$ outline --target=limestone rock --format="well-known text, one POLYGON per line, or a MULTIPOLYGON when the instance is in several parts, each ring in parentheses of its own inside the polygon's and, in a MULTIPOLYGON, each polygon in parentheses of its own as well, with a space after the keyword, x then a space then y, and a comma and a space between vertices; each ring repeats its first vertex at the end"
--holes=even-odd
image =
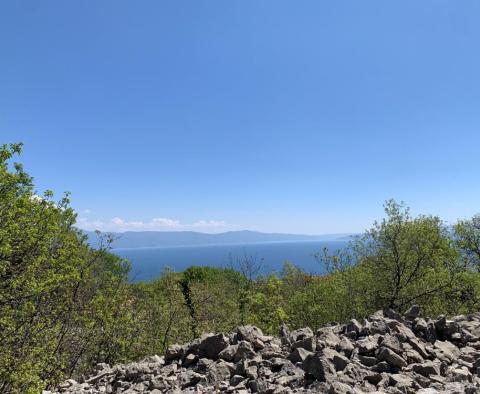
POLYGON ((217 359, 220 352, 226 348, 229 344, 228 338, 223 334, 207 334, 201 341, 199 345, 199 356, 212 359, 217 359))
POLYGON ((315 333, 309 328, 298 329, 291 332, 284 325, 278 338, 266 336, 259 328, 250 325, 239 327, 233 334, 207 334, 186 345, 171 345, 163 356, 150 356, 138 362, 121 365, 98 364, 89 376, 82 379, 70 379, 58 385, 55 391, 43 394, 74 394, 205 393, 270 394, 291 393, 320 393, 359 394, 368 392, 401 393, 480 393, 480 313, 449 318, 442 316, 436 319, 422 318, 419 308, 414 306, 402 316, 392 310, 378 311, 360 323, 355 319, 344 325, 334 324, 318 329, 315 333))

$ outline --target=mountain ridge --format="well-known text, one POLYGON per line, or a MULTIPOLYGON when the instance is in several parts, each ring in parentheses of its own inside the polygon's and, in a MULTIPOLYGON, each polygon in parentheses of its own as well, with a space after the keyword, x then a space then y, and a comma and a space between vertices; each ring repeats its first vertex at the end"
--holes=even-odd
MULTIPOLYGON (((354 235, 349 233, 333 234, 314 235, 279 233, 267 233, 249 230, 241 230, 237 231, 229 231, 221 233, 206 233, 191 231, 139 231, 111 232, 105 234, 112 234, 115 239, 111 246, 114 248, 140 248, 159 247, 190 246, 255 243, 258 242, 280 242, 303 241, 325 241, 344 240, 354 235)), ((100 243, 100 236, 96 233, 92 231, 83 231, 87 234, 89 242, 93 247, 98 247, 100 243)))

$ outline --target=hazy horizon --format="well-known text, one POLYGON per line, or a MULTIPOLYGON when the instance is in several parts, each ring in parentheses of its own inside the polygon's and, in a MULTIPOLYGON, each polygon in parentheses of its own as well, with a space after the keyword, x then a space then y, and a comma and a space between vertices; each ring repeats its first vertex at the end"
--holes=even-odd
MULTIPOLYGON (((107 232, 119 234, 128 233, 184 233, 191 232, 195 233, 211 235, 215 235, 229 233, 235 233, 248 232, 266 234, 296 235, 315 236, 347 236, 352 235, 358 233, 325 233, 315 234, 301 233, 279 232, 268 232, 260 231, 245 229, 233 230, 229 230, 217 232, 211 232, 191 230, 167 230, 163 229, 163 230, 157 229, 159 230, 136 230, 114 231, 104 231, 107 232)), ((80 228, 81 230, 89 232, 94 232, 97 230, 92 230, 84 229, 80 228)))

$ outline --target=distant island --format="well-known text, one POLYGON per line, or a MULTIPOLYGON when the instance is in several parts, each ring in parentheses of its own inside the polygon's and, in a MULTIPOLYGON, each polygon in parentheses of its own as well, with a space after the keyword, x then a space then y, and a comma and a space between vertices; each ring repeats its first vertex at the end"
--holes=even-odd
MULTIPOLYGON (((189 231, 131 231, 120 233, 108 233, 114 235, 115 240, 112 245, 113 248, 137 248, 160 247, 185 246, 214 245, 242 244, 272 242, 309 241, 324 241, 347 240, 355 234, 335 234, 313 235, 273 233, 266 233, 254 231, 244 230, 242 231, 232 231, 214 234, 189 231)), ((99 236, 94 232, 90 231, 86 231, 91 246, 96 247, 100 244, 99 236)))

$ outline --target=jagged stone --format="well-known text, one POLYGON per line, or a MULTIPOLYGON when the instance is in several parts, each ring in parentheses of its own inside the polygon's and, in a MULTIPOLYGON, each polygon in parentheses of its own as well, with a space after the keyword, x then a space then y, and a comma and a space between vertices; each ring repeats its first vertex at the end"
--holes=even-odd
POLYGON ((258 328, 254 326, 250 325, 246 325, 244 326, 238 327, 237 332, 237 336, 238 340, 243 340, 251 343, 255 343, 259 341, 263 342, 265 338, 262 331, 258 328))
POLYGON ((245 377, 241 375, 233 375, 230 380, 229 382, 231 386, 236 386, 245 380, 245 377))
POLYGON ((177 344, 173 344, 175 345, 170 346, 165 353, 165 359, 166 361, 170 361, 181 358, 183 356, 184 352, 184 348, 177 344))
POLYGON ((206 376, 209 383, 214 383, 224 381, 229 381, 231 375, 234 371, 234 367, 233 364, 228 363, 222 360, 220 360, 208 366, 209 367, 206 376))
POLYGON ((406 375, 402 374, 391 374, 390 377, 390 381, 392 386, 394 386, 399 389, 403 392, 407 390, 408 388, 412 387, 414 382, 412 378, 406 375))
POLYGON ((346 355, 344 356, 350 357, 354 349, 354 345, 352 343, 349 338, 345 337, 344 336, 336 346, 336 350, 346 355))
POLYGON ((218 354, 218 357, 221 359, 228 361, 233 361, 235 356, 237 353, 239 345, 229 345, 218 354))
POLYGON ((355 319, 353 319, 346 325, 345 330, 346 334, 351 338, 355 339, 359 334, 362 330, 362 325, 355 319))
POLYGON ((300 347, 312 352, 316 350, 316 338, 312 337, 306 337, 293 343, 292 343, 291 347, 294 348, 300 347))
POLYGON ((377 321, 369 322, 367 320, 367 324, 364 326, 369 328, 368 329, 366 334, 372 334, 370 335, 378 334, 383 335, 389 332, 390 331, 388 326, 384 320, 375 320, 377 321))
POLYGON ((330 382, 334 379, 336 370, 333 364, 325 357, 320 353, 314 353, 316 354, 311 354, 304 360, 303 364, 303 368, 305 372, 311 375, 316 379, 322 382, 330 382))
POLYGON ((422 364, 414 364, 410 365, 410 369, 417 373, 418 373, 424 376, 436 375, 440 375, 441 371, 441 367, 440 362, 426 361, 428 362, 426 362, 422 364))
POLYGON ((393 351, 398 354, 402 354, 402 346, 398 338, 389 334, 386 334, 382 342, 381 343, 382 346, 387 347, 393 351))
POLYGON ((356 319, 345 325, 334 324, 317 330, 315 335, 309 327, 289 332, 285 325, 279 338, 267 337, 255 326, 241 326, 232 334, 208 334, 187 344, 170 346, 163 357, 155 356, 148 357, 139 362, 113 366, 98 364, 92 373, 80 382, 70 379, 60 384, 55 393, 78 394, 198 393, 220 392, 241 394, 260 393, 269 394, 292 393, 359 393, 374 392, 397 393, 476 393, 480 388, 480 314, 448 318, 441 316, 435 320, 420 317, 420 311, 412 306, 406 313, 405 318, 390 310, 376 312, 360 324, 356 319))
POLYGON ((204 376, 195 372, 192 370, 187 370, 185 371, 180 373, 179 378, 178 376, 178 381, 182 389, 190 386, 195 385, 204 379, 204 376))
POLYGON ((427 331, 428 327, 427 322, 422 318, 417 318, 414 323, 413 327, 415 332, 418 333, 423 333, 427 331))
POLYGON ((316 335, 318 339, 317 343, 320 342, 324 343, 326 346, 331 347, 333 348, 337 346, 341 341, 340 337, 336 334, 333 331, 332 327, 325 327, 318 330, 316 335))
POLYGON ((351 386, 347 384, 339 382, 333 382, 330 386, 328 390, 328 394, 348 394, 353 393, 351 386))
POLYGON ((421 389, 417 391, 417 394, 437 394, 438 392, 439 391, 433 388, 424 388, 426 389, 421 389))
POLYGON ((252 365, 252 366, 247 367, 245 371, 245 376, 249 379, 257 379, 258 377, 258 369, 257 367, 252 365))
POLYGON ((358 350, 359 354, 364 355, 369 355, 373 354, 378 347, 378 344, 370 338, 366 338, 362 340, 358 340, 356 343, 358 350))
POLYGON ((472 375, 470 371, 465 367, 460 367, 462 368, 452 368, 447 371, 447 376, 451 377, 451 380, 457 382, 471 382, 472 380, 472 375))
POLYGON ((308 327, 304 328, 298 329, 290 333, 290 337, 291 343, 293 343, 302 340, 306 338, 310 338, 314 336, 313 331, 308 327))
POLYGON ((403 345, 404 350, 402 355, 405 360, 406 360, 408 364, 415 363, 422 363, 425 359, 415 350, 409 344, 405 343, 403 345))
POLYGON ((324 357, 331 362, 334 366, 336 371, 343 371, 349 363, 349 359, 339 353, 335 350, 331 349, 324 349, 322 352, 324 357))
POLYGON ((370 383, 375 385, 375 386, 379 384, 382 380, 385 377, 380 373, 369 373, 366 377, 365 375, 365 380, 366 380, 370 383))
POLYGON ((379 372, 387 372, 390 370, 390 366, 387 361, 383 361, 379 362, 373 366, 371 368, 372 371, 379 372))
POLYGON ((263 379, 258 379, 256 380, 252 380, 248 382, 248 385, 252 393, 266 394, 269 389, 269 385, 267 381, 263 379))
POLYGON ((386 347, 381 347, 378 352, 377 358, 381 361, 386 361, 393 366, 399 368, 401 368, 407 365, 406 361, 400 356, 390 349, 386 347))
POLYGON ((403 322, 404 320, 400 314, 393 310, 389 308, 388 308, 383 311, 384 315, 390 319, 396 320, 400 322, 403 322))
POLYGON ((417 305, 413 305, 404 313, 405 317, 409 320, 413 320, 420 317, 421 311, 419 306, 417 305))
POLYGON ((249 342, 245 341, 240 341, 237 346, 237 350, 234 356, 234 362, 237 362, 241 360, 252 358, 256 355, 252 346, 249 342))
POLYGON ((229 344, 228 338, 223 334, 208 334, 204 336, 199 345, 199 356, 212 359, 217 359, 220 352, 226 348, 229 344))
POLYGON ((362 355, 358 355, 358 359, 363 365, 371 367, 378 363, 378 361, 376 357, 371 357, 362 355))
POLYGON ((436 341, 434 344, 434 350, 438 358, 443 361, 452 362, 459 358, 461 354, 459 349, 455 345, 450 342, 446 341, 436 341))
POLYGON ((290 360, 294 363, 301 362, 303 362, 312 352, 305 350, 307 349, 300 348, 296 348, 289 354, 288 359, 290 360))

